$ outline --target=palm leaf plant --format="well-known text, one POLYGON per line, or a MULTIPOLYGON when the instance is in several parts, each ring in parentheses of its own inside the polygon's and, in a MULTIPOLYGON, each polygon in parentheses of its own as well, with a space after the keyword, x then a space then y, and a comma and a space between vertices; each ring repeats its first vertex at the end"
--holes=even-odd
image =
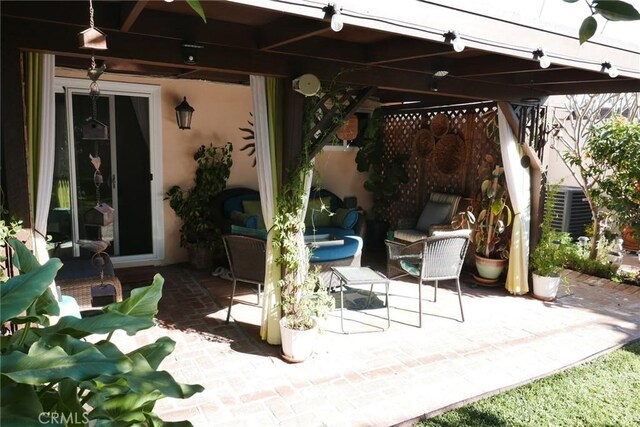
MULTIPOLYGON (((55 324, 50 324, 49 317, 59 315, 59 307, 49 287, 62 263, 56 258, 41 266, 22 243, 12 238, 7 241, 15 251, 14 264, 22 273, 0 285, 0 322, 11 326, 0 341, 1 425, 30 426, 56 421, 59 425, 131 426, 136 425, 158 426, 167 425, 153 411, 156 401, 166 397, 185 399, 203 390, 202 386, 177 383, 167 371, 158 371, 159 364, 174 350, 175 342, 167 337, 160 338, 155 342, 124 354, 111 340, 113 333, 120 328, 130 335, 153 326, 158 302, 162 295, 163 277, 156 275, 151 285, 133 290, 130 297, 124 301, 106 306, 100 314, 88 318, 63 317, 55 324), (95 334, 107 336, 102 339, 95 338, 95 344, 87 339, 95 334)), ((187 420, 175 425, 191 425, 187 420)))

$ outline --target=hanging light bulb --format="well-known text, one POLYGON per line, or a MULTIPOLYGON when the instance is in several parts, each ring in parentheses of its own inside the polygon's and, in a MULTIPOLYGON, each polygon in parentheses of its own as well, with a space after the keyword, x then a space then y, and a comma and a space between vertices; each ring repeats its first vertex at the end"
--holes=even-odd
POLYGON ((548 68, 551 64, 551 61, 548 55, 547 56, 542 48, 538 48, 532 52, 534 58, 539 60, 540 66, 540 67, 544 69, 548 68))
POLYGON ((464 41, 460 35, 454 30, 450 30, 443 35, 446 41, 451 43, 455 52, 462 52, 466 46, 464 41))
POLYGON ((602 68, 601 67, 601 72, 607 72, 610 78, 616 78, 619 74, 619 70, 611 63, 607 61, 601 64, 602 68))
POLYGON ((331 28, 334 32, 338 32, 342 30, 344 26, 343 18, 341 12, 342 9, 338 3, 332 2, 322 9, 325 13, 325 19, 330 17, 330 24, 331 28))

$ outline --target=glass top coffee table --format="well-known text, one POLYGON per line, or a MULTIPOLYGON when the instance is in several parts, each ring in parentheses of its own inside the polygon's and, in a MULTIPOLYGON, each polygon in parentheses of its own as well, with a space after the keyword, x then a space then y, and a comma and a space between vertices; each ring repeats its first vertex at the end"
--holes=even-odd
POLYGON ((341 328, 343 333, 347 333, 344 328, 344 290, 346 286, 370 285, 369 293, 366 304, 363 308, 365 309, 369 307, 373 293, 373 286, 376 284, 383 284, 385 287, 385 303, 387 314, 387 328, 378 328, 384 331, 390 327, 389 298, 389 279, 382 274, 367 267, 340 266, 338 267, 331 267, 331 277, 330 288, 333 289, 333 280, 335 276, 339 282, 340 294, 340 308, 341 328))

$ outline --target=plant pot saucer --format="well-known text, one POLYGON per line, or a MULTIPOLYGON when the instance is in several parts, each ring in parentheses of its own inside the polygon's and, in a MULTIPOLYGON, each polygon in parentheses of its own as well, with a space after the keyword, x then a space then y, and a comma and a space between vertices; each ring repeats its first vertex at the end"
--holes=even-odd
POLYGON ((300 363, 305 361, 307 359, 295 359, 285 355, 281 350, 280 355, 286 362, 291 363, 300 363))
POLYGON ((498 279, 489 279, 481 277, 475 274, 472 274, 473 277, 477 284, 484 286, 491 287, 496 287, 501 285, 501 284, 498 279))
POLYGON ((553 302, 557 299, 556 298, 552 298, 540 296, 535 294, 536 293, 531 292, 531 296, 536 299, 546 302, 553 302))

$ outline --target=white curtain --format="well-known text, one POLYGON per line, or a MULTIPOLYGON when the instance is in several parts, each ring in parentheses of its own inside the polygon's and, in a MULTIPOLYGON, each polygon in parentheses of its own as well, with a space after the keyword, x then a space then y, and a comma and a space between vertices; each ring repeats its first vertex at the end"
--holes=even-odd
POLYGON ((500 108, 498 111, 501 153, 505 171, 505 176, 510 199, 514 211, 508 272, 505 287, 511 293, 517 295, 525 294, 529 291, 528 280, 529 239, 530 227, 531 195, 530 190, 531 186, 530 169, 522 167, 521 162, 523 152, 503 112, 500 108))
POLYGON ((55 96, 54 92, 55 56, 48 54, 42 54, 42 90, 40 126, 40 131, 38 170, 38 178, 35 208, 34 235, 34 251, 39 263, 44 264, 49 258, 45 240, 52 189, 54 168, 55 144, 55 96))
MULTIPOLYGON (((263 217, 266 228, 270 230, 273 224, 273 219, 277 194, 274 176, 276 175, 272 147, 269 137, 269 129, 265 77, 251 75, 250 79, 254 125, 259 190, 263 217)), ((280 316, 280 293, 276 283, 280 278, 280 269, 275 263, 278 253, 274 251, 272 236, 269 232, 266 247, 266 266, 261 328, 261 338, 274 345, 281 343, 279 324, 280 316)))

